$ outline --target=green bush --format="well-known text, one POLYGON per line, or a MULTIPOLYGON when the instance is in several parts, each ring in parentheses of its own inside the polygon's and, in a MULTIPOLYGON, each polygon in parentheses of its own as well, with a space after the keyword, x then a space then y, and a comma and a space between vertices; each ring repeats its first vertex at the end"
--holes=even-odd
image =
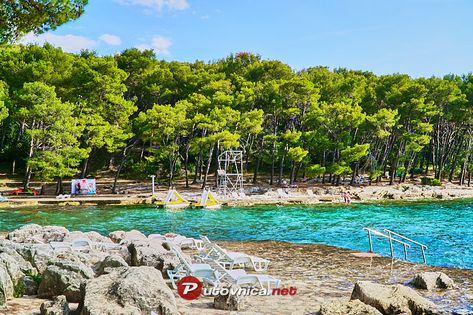
POLYGON ((22 283, 20 283, 14 286, 14 296, 15 298, 19 298, 23 297, 25 290, 25 289, 22 283))
POLYGON ((32 278, 35 283, 39 286, 40 282, 41 284, 42 278, 40 274, 32 273, 31 271, 27 271, 26 274, 28 276, 32 278))
POLYGON ((441 186, 441 181, 438 179, 427 177, 422 177, 421 180, 422 185, 439 186, 441 186))

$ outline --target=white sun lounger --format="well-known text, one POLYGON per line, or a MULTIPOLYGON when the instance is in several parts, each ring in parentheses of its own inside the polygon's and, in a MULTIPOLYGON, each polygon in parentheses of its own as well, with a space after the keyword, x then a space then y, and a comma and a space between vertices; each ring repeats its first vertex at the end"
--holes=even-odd
POLYGON ((217 275, 214 269, 208 264, 196 264, 189 262, 180 250, 180 249, 175 246, 171 247, 171 249, 177 256, 179 261, 179 265, 175 269, 171 270, 167 270, 168 277, 170 278, 173 288, 177 287, 176 281, 180 280, 182 277, 191 275, 197 277, 208 279, 217 279, 217 275))
POLYGON ((205 283, 210 285, 216 287, 226 284, 241 286, 252 286, 269 289, 273 288, 277 288, 281 285, 281 280, 268 275, 254 274, 248 274, 245 270, 241 269, 227 270, 217 262, 210 259, 205 260, 210 266, 214 268, 217 274, 217 278, 215 279, 205 278, 203 279, 205 283))
POLYGON ((280 188, 278 188, 277 191, 278 197, 281 198, 288 198, 289 196, 289 194, 282 189, 280 188))
POLYGON ((74 240, 71 242, 50 242, 49 244, 51 248, 55 251, 89 251, 93 249, 102 250, 119 250, 122 246, 118 244, 113 243, 97 242, 93 242, 86 238, 79 238, 74 240))
POLYGON ((202 250, 203 248, 203 244, 202 240, 194 239, 195 238, 190 238, 180 235, 178 235, 174 237, 167 237, 163 235, 159 234, 151 234, 147 236, 149 240, 155 239, 168 242, 179 247, 180 248, 187 247, 193 249, 202 250))
POLYGON ((254 256, 239 252, 228 252, 226 251, 216 244, 211 242, 206 236, 200 236, 203 242, 204 248, 204 253, 200 255, 203 260, 208 259, 212 259, 216 261, 223 266, 232 269, 235 265, 243 267, 249 267, 258 272, 265 271, 268 269, 270 262, 269 260, 254 256))

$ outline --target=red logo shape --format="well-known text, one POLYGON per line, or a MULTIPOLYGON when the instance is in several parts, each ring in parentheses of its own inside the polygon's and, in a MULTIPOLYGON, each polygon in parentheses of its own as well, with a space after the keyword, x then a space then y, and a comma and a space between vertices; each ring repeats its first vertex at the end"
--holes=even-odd
POLYGON ((185 276, 187 277, 183 277, 178 283, 177 286, 177 290, 180 297, 187 300, 192 300, 197 299, 200 295, 202 291, 203 287, 202 283, 198 278, 191 276, 185 276))

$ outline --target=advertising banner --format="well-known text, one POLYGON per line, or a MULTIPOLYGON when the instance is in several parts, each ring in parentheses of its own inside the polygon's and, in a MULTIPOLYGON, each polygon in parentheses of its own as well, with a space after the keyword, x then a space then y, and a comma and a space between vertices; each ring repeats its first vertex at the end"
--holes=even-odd
POLYGON ((71 186, 71 194, 74 195, 89 195, 96 194, 96 180, 94 179, 72 179, 71 186))

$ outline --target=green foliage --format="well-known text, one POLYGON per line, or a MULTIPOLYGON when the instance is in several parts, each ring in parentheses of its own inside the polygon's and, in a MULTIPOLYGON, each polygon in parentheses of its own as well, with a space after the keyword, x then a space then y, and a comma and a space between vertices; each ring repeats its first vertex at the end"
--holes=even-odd
POLYGON ((370 144, 364 144, 358 145, 360 144, 356 144, 352 147, 348 146, 348 147, 341 151, 341 156, 344 161, 348 163, 356 162, 367 155, 370 144))
POLYGON ((245 172, 259 171, 282 178, 290 173, 292 182, 302 174, 312 176, 329 175, 335 185, 341 176, 368 173, 371 179, 378 178, 386 172, 392 182, 406 180, 407 170, 421 169, 423 173, 435 169, 434 178, 443 179, 451 172, 452 177, 467 178, 465 174, 473 168, 473 75, 413 79, 406 75, 398 74, 377 76, 372 73, 345 69, 311 68, 296 72, 280 61, 263 59, 250 53, 239 53, 211 63, 197 62, 160 61, 153 52, 129 49, 113 56, 98 56, 92 52, 69 54, 48 44, 43 46, 3 45, 0 49, 0 122, 1 131, 0 156, 5 165, 15 162, 17 166, 25 171, 25 183, 32 177, 44 181, 88 174, 106 165, 118 176, 146 178, 151 174, 167 177, 171 185, 173 178, 186 174, 188 179, 204 180, 216 170, 216 155, 227 149, 242 149, 245 155, 245 172))
POLYGON ((28 1, 16 0, 3 1, 0 5, 0 43, 13 42, 26 33, 32 32, 37 34, 46 31, 51 30, 71 20, 79 18, 84 11, 84 7, 88 2, 88 0, 63 0, 59 1, 43 0, 28 1))
POLYGON ((21 282, 15 285, 14 286, 14 291, 13 295, 15 298, 19 298, 23 297, 24 293, 25 293, 25 289, 22 283, 21 282))
POLYGON ((299 163, 307 156, 308 152, 308 151, 300 147, 292 147, 294 148, 289 148, 288 153, 287 151, 288 158, 296 163, 299 163))
POLYGON ((441 186, 441 181, 438 179, 427 177, 422 177, 421 180, 422 185, 439 186, 441 186))
POLYGON ((307 166, 306 173, 308 177, 315 177, 323 175, 326 171, 326 167, 324 167, 319 164, 315 164, 308 167, 307 166))
POLYGON ((35 283, 39 286, 40 282, 41 284, 42 278, 41 274, 37 273, 34 273, 28 270, 28 271, 25 272, 25 275, 31 277, 35 283))

